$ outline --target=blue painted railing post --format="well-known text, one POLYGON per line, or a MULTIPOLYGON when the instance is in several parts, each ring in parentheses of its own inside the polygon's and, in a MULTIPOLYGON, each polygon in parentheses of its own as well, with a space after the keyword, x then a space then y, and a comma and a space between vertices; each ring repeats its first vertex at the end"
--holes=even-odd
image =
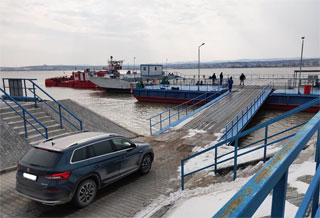
POLYGON ((27 95, 27 93, 26 80, 24 80, 24 87, 25 93, 25 97, 29 97, 27 95))
POLYGON ((35 108, 39 107, 37 105, 37 101, 35 88, 35 84, 33 82, 33 90, 34 96, 35 108))
POLYGON ((215 150, 215 159, 214 172, 216 175, 217 171, 217 157, 218 149, 216 145, 215 150))
POLYGON ((150 123, 150 135, 152 135, 152 120, 151 122, 152 119, 151 118, 149 119, 150 123))
MULTIPOLYGON (((314 218, 317 211, 319 202, 319 184, 318 184, 313 196, 312 205, 312 210, 311 217, 314 218)), ((316 171, 319 166, 320 162, 320 129, 318 129, 316 149, 316 171)))
POLYGON ((22 110, 23 114, 24 126, 25 134, 25 138, 28 138, 27 128, 26 123, 25 110, 22 110))
POLYGON ((275 186, 273 190, 272 199, 271 218, 282 217, 284 217, 285 205, 286 197, 287 183, 288 173, 288 169, 283 175, 275 186))
POLYGON ((4 77, 2 80, 3 84, 3 89, 6 93, 6 89, 4 77))
POLYGON ((266 144, 267 146, 268 132, 268 126, 266 126, 265 129, 265 133, 264 148, 264 164, 266 161, 267 151, 267 147, 266 144))
POLYGON ((184 162, 185 161, 181 160, 181 187, 183 191, 184 189, 184 162))
POLYGON ((237 158, 238 142, 238 137, 237 135, 235 139, 234 152, 234 165, 233 169, 234 173, 233 180, 235 180, 237 176, 237 158))
POLYGON ((171 110, 169 110, 169 126, 171 123, 171 110))
POLYGON ((82 121, 81 119, 80 121, 80 130, 82 131, 83 130, 82 121))
POLYGON ((63 128, 62 121, 61 107, 59 104, 59 110, 60 124, 60 128, 62 129, 63 128))
POLYGON ((162 114, 160 114, 160 130, 162 130, 162 114))

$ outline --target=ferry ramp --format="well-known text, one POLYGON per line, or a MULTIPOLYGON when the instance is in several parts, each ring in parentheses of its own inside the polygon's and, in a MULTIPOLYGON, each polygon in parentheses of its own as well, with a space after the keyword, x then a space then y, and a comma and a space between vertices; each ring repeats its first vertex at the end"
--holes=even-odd
POLYGON ((243 88, 235 90, 226 96, 210 106, 205 110, 201 112, 194 118, 189 122, 182 127, 181 130, 185 130, 196 129, 203 130, 210 134, 219 133, 221 132, 227 122, 229 121, 235 116, 253 100, 263 89, 263 87, 249 87, 247 88, 243 88))

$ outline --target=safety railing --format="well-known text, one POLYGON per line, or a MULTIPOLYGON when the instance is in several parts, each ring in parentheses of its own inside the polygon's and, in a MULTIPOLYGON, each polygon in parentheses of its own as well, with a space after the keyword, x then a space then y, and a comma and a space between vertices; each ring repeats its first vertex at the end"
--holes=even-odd
POLYGON ((167 110, 160 113, 149 118, 148 117, 150 129, 150 135, 158 134, 162 132, 167 129, 172 124, 184 118, 195 111, 198 107, 213 100, 221 95, 227 91, 225 90, 221 90, 223 91, 213 92, 206 92, 194 98, 176 106, 172 107, 167 110), (154 128, 156 128, 155 132, 154 128))
POLYGON ((1 87, 0 90, 4 95, 1 96, 1 100, 9 107, 18 115, 23 119, 24 124, 25 138, 28 138, 28 134, 27 125, 28 124, 45 138, 48 139, 48 131, 46 126, 34 116, 25 108, 20 104, 12 97, 5 92, 1 87), (22 110, 22 114, 16 110, 13 106, 8 103, 6 99, 10 99, 13 102, 22 110), (34 120, 36 122, 42 127, 44 131, 43 132, 33 124, 32 123, 30 120, 34 120), (27 115, 29 115, 30 119, 29 121, 26 116, 27 115))
POLYGON ((237 175, 238 159, 240 157, 258 150, 263 149, 263 160, 266 161, 267 157, 267 147, 285 140, 295 135, 291 133, 281 138, 270 142, 269 139, 297 128, 305 124, 306 123, 302 123, 272 135, 269 135, 269 126, 274 123, 306 109, 312 106, 320 103, 320 98, 317 98, 298 107, 279 116, 245 131, 235 136, 231 137, 216 144, 210 147, 181 160, 181 185, 182 191, 184 188, 184 181, 185 177, 196 173, 209 168, 214 168, 214 172, 216 173, 219 165, 228 161, 233 160, 233 179, 236 179, 237 175), (185 163, 189 160, 197 157, 211 151, 214 151, 214 157, 212 157, 213 163, 198 169, 185 173, 184 167, 185 163), (239 139, 258 130, 264 128, 265 130, 264 138, 253 143, 239 148, 239 139), (218 148, 225 145, 230 143, 234 141, 234 148, 233 152, 226 153, 220 154, 223 152, 218 153, 218 148), (252 146, 251 150, 246 149, 246 152, 239 153, 244 149, 252 146), (263 142, 262 144, 255 146, 252 145, 263 142), (226 156, 228 155, 230 156, 231 153, 231 157, 226 156))
POLYGON ((271 86, 269 85, 268 85, 263 88, 263 90, 250 102, 237 114, 226 124, 224 129, 224 133, 221 137, 220 140, 224 139, 225 140, 238 134, 248 123, 258 110, 267 98, 271 92, 272 90, 271 86))
POLYGON ((23 95, 24 96, 11 96, 14 98, 25 98, 30 99, 30 97, 28 97, 28 92, 32 94, 32 101, 34 101, 35 105, 36 108, 38 103, 38 102, 42 102, 46 104, 50 109, 56 113, 59 117, 60 128, 63 128, 63 120, 67 122, 72 126, 79 131, 82 131, 82 121, 75 115, 64 106, 57 101, 50 95, 34 82, 32 81, 36 79, 16 78, 3 78, 3 86, 5 91, 6 89, 11 87, 7 86, 5 82, 10 80, 11 79, 16 80, 20 80, 23 82, 21 87, 13 87, 16 89, 20 89, 24 90, 23 95), (56 108, 53 106, 47 103, 48 102, 35 91, 38 90, 42 93, 40 94, 47 97, 52 100, 55 104, 56 108), (66 117, 63 113, 64 112, 75 119, 78 123, 78 125, 77 125, 66 117), (31 84, 31 87, 28 87, 29 84, 31 84))
MULTIPOLYGON (((288 174, 289 168, 296 158, 305 147, 307 143, 317 131, 316 154, 315 153, 316 171, 309 187, 295 216, 298 218, 307 216, 307 211, 310 206, 310 202, 312 201, 311 208, 311 217, 320 217, 319 198, 319 192, 320 170, 319 166, 320 158, 320 112, 319 112, 311 119, 292 137, 290 141, 285 144, 282 149, 277 152, 240 190, 212 217, 252 217, 256 211, 272 190, 271 217, 284 217, 284 214, 286 202, 286 197, 288 174)), ((318 98, 318 105, 320 101, 318 98)))

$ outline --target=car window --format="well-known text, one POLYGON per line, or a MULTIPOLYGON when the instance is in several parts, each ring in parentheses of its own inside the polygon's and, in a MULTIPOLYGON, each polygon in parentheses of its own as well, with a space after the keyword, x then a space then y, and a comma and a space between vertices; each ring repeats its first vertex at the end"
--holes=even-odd
POLYGON ((112 148, 112 146, 109 140, 105 141, 104 141, 96 143, 92 145, 91 146, 93 150, 95 156, 98 156, 110 153, 114 151, 112 148))
POLYGON ((72 162, 80 161, 88 158, 87 155, 87 148, 85 147, 83 148, 82 148, 75 150, 75 151, 72 158, 72 162))
POLYGON ((33 147, 30 151, 26 153, 26 154, 21 160, 21 162, 26 164, 36 166, 53 168, 57 162, 60 158, 62 154, 62 153, 57 152, 43 149, 35 148, 33 147))
POLYGON ((112 141, 115 146, 116 150, 121 150, 125 149, 130 148, 132 147, 132 143, 129 141, 125 139, 121 138, 114 138, 116 139, 112 139, 112 141))

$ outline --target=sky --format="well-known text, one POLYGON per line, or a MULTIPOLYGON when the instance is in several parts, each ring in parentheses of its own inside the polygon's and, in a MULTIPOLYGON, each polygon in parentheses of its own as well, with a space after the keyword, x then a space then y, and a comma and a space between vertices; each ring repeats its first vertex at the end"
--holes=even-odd
POLYGON ((168 0, 30 0, 0 0, 0 66, 17 66, 65 64, 70 65, 84 64, 95 65, 106 65, 108 59, 111 55, 116 59, 125 60, 124 64, 133 64, 135 56, 135 64, 193 61, 198 60, 198 46, 205 43, 200 49, 201 53, 201 61, 209 61, 249 59, 287 58, 300 57, 301 49, 301 36, 305 36, 304 49, 304 57, 320 57, 320 0, 168 0))

